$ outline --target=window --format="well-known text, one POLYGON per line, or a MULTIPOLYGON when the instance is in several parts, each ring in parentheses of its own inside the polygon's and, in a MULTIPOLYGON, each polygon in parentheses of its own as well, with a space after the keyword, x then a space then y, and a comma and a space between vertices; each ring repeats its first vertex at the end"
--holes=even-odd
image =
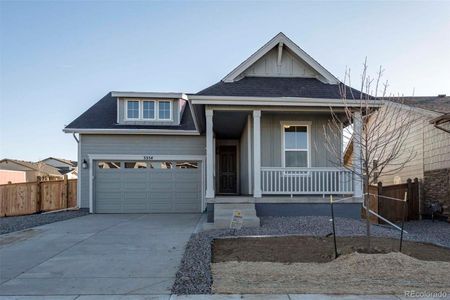
POLYGON ((127 101, 127 119, 139 119, 139 101, 127 101))
POLYGON ((101 169, 120 169, 120 162, 104 161, 99 161, 98 164, 98 168, 101 169))
POLYGON ((143 119, 155 119, 155 101, 143 101, 143 119))
POLYGON ((282 125, 283 131, 283 150, 282 154, 284 167, 309 167, 309 138, 308 134, 309 125, 303 125, 291 124, 286 123, 282 125))
POLYGON ((198 167, 198 163, 196 162, 187 161, 185 162, 176 162, 176 168, 181 169, 197 169, 198 167))
POLYGON ((128 169, 143 169, 147 168, 147 163, 145 162, 125 162, 124 165, 125 168, 128 169))
POLYGON ((158 119, 161 120, 170 120, 171 118, 171 102, 169 101, 160 101, 158 102, 159 106, 158 119))
POLYGON ((172 169, 173 167, 173 163, 171 162, 165 161, 163 162, 151 162, 150 164, 150 168, 155 169, 172 169))
POLYGON ((172 111, 173 104, 171 100, 126 100, 126 115, 125 120, 152 120, 171 121, 173 112, 172 111))

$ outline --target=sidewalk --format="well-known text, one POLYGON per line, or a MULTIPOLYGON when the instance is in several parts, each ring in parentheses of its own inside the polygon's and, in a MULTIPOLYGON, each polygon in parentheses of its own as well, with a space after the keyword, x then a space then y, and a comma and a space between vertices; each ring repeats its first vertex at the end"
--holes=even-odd
MULTIPOLYGON (((373 300, 391 300, 408 299, 408 297, 388 295, 336 295, 314 294, 279 294, 281 295, 272 294, 224 295, 215 294, 213 295, 135 295, 84 295, 62 296, 0 296, 0 300, 64 300, 206 300, 210 299, 215 300, 236 300, 240 299, 255 300, 323 300, 330 300, 334 299, 343 300, 356 300, 360 299, 373 300)), ((450 299, 450 298, 440 298, 443 299, 450 299)))

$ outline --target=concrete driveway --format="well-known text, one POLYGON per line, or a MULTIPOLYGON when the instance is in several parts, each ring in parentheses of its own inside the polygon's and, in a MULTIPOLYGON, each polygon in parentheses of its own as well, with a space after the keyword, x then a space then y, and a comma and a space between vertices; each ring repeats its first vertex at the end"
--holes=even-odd
POLYGON ((20 232, 0 236, 0 295, 54 295, 60 297, 66 295, 162 295, 169 294, 175 275, 183 254, 185 244, 201 219, 201 214, 156 215, 90 215, 65 221, 49 224, 20 232))

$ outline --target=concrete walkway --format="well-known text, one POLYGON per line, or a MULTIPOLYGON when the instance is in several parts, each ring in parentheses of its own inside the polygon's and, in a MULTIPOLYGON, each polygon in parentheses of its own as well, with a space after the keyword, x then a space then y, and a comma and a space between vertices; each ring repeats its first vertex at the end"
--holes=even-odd
MULTIPOLYGON (((331 300, 335 299, 340 300, 388 300, 411 299, 411 298, 388 295, 369 295, 365 296, 357 295, 334 295, 312 294, 293 294, 275 295, 269 294, 261 295, 256 294, 254 295, 188 295, 184 296, 168 295, 126 295, 122 296, 114 295, 94 295, 66 296, 43 297, 33 296, 11 297, 0 297, 0 300, 48 300, 110 300, 210 300, 238 300, 242 299, 253 300, 331 300)), ((444 300, 449 298, 440 298, 444 300)))
MULTIPOLYGON (((23 231, 0 236, 0 296, 44 296, 35 299, 53 299, 49 295, 54 295, 54 299, 73 299, 80 295, 168 295, 164 299, 168 299, 173 281, 184 251, 184 246, 201 219, 199 214, 179 214, 175 215, 91 215, 45 225, 23 231)), ((111 296, 97 298, 99 299, 116 299, 111 296)), ((3 297, 2 299, 21 299, 16 297, 3 297)), ((95 296, 84 299, 97 299, 95 296)), ((137 299, 154 299, 146 297, 137 299)), ((23 299, 34 299, 27 297, 23 299)))

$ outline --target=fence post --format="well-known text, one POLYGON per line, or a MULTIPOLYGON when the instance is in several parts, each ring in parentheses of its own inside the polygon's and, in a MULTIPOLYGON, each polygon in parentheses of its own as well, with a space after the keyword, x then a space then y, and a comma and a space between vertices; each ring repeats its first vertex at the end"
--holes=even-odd
POLYGON ((62 208, 68 208, 68 176, 66 175, 64 175, 63 186, 63 199, 64 207, 62 208))
POLYGON ((413 189, 412 180, 413 179, 409 178, 407 180, 407 199, 406 199, 409 204, 407 208, 407 211, 406 220, 409 221, 413 215, 413 212, 409 211, 414 209, 413 194, 413 189))
POLYGON ((42 200, 41 193, 41 177, 39 176, 37 176, 36 187, 36 212, 40 212, 41 210, 41 198, 42 200))

